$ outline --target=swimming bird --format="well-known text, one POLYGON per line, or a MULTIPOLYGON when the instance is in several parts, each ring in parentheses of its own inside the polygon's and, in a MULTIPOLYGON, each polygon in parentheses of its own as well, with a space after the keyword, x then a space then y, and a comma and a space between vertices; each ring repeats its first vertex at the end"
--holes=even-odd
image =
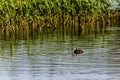
POLYGON ((83 53, 83 50, 78 50, 76 45, 72 45, 72 49, 73 55, 77 55, 76 56, 79 54, 83 53))

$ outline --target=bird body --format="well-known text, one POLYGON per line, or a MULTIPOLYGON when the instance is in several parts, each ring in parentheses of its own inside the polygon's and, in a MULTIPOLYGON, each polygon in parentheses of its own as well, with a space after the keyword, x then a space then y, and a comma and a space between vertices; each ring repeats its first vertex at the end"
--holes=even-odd
POLYGON ((72 47, 73 55, 74 53, 77 57, 77 55, 83 53, 83 50, 78 50, 76 46, 74 44, 72 47))
POLYGON ((76 54, 77 57, 77 54, 80 54, 84 52, 81 50, 76 50, 78 49, 74 50, 74 52, 72 53, 76 54))

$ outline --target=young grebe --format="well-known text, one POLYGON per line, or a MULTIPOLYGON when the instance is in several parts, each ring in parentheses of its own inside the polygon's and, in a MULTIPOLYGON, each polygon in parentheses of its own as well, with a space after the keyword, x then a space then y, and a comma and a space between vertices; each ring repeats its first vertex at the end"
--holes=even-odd
POLYGON ((76 45, 72 45, 73 56, 75 53, 76 57, 78 53, 79 54, 83 53, 83 50, 78 50, 76 45))

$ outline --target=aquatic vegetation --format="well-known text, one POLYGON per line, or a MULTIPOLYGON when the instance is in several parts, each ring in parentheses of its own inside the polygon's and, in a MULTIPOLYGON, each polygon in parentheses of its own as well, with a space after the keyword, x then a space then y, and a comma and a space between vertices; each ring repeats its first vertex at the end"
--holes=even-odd
POLYGON ((108 0, 70 0, 1 0, 0 3, 0 29, 6 34, 11 34, 18 33, 20 29, 21 30, 25 31, 30 32, 37 30, 41 30, 43 27, 50 28, 54 29, 60 26, 64 29, 66 25, 67 26, 71 25, 76 26, 78 27, 78 31, 84 30, 85 28, 86 27, 82 24, 89 23, 96 24, 96 22, 105 24, 110 18, 113 19, 116 17, 116 10, 110 10, 110 5, 108 4, 108 0))

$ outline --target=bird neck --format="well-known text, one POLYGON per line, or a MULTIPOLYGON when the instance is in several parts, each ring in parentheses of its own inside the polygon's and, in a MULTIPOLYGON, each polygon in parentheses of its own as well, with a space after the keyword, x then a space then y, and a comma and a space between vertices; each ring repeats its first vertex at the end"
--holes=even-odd
POLYGON ((76 50, 78 49, 75 47, 73 47, 73 52, 76 50))

